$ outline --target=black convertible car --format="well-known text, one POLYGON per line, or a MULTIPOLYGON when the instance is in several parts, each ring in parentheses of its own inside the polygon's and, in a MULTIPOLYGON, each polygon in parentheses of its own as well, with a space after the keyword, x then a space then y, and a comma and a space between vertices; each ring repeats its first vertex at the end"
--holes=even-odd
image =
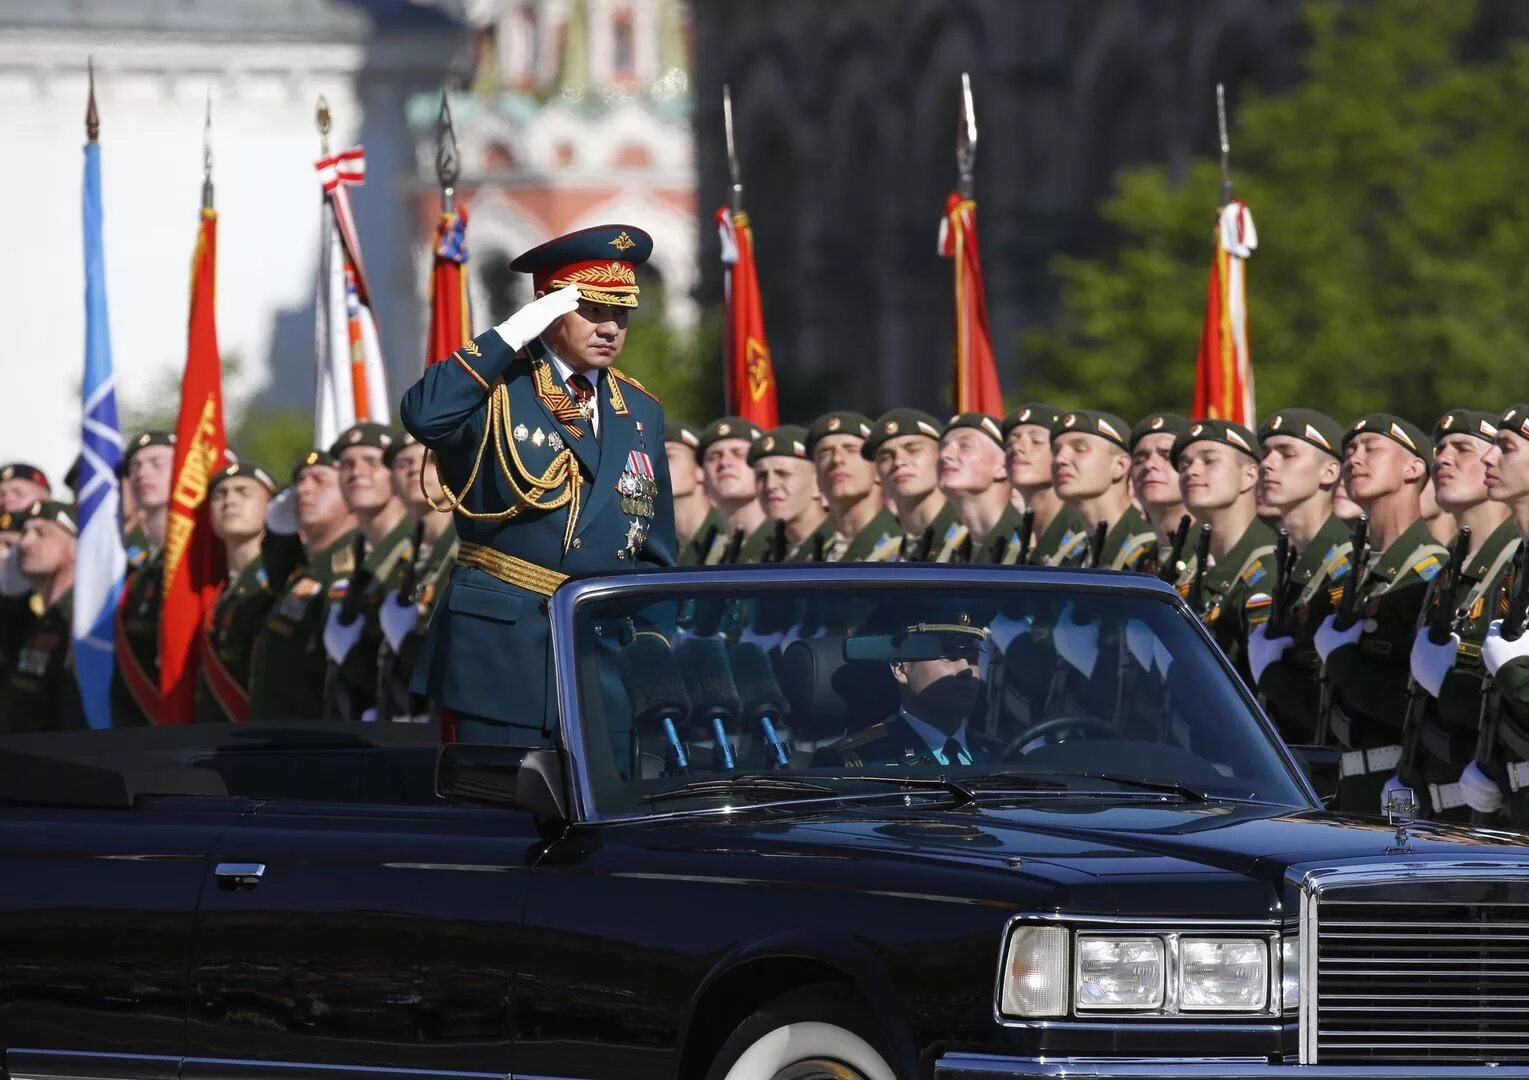
MULTIPOLYGON (((536 747, 441 745, 434 730, 408 725, 202 727, 17 736, 0 740, 0 1040, 7 1079, 758 1080, 1039 1077, 1529 1077, 1529 851, 1522 836, 1413 822, 1399 799, 1389 821, 1332 815, 1320 801, 1332 755, 1291 753, 1174 592, 1143 576, 1024 569, 815 565, 599 577, 566 584, 551 600, 558 715, 536 747)), ((506 696, 539 672, 504 672, 506 696)))

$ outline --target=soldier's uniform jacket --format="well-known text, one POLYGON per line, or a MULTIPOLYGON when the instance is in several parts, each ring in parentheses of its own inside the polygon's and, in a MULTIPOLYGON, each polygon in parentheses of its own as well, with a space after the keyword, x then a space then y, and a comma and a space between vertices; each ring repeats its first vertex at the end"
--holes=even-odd
MULTIPOLYGON (((1351 750, 1365 750, 1397 743, 1405 711, 1412 642, 1428 584, 1447 566, 1448 552, 1434 540, 1421 518, 1383 552, 1373 556, 1363 579, 1358 582, 1358 606, 1365 628, 1356 646, 1339 648, 1328 657, 1327 674, 1332 684, 1335 708, 1332 719, 1333 733, 1351 750)), ((1389 772, 1390 767, 1377 761, 1367 773, 1389 772)))
MULTIPOLYGON (((1128 506, 1124 512, 1107 531, 1099 566, 1109 569, 1139 571, 1151 558, 1156 546, 1156 535, 1147 519, 1133 506, 1128 506)), ((1072 541, 1070 546, 1053 565, 1080 567, 1089 565, 1089 535, 1092 529, 1085 525, 1081 539, 1072 541)))
POLYGON ((941 751, 932 750, 926 741, 898 714, 845 737, 828 746, 820 748, 814 755, 814 767, 835 767, 914 766, 984 764, 997 758, 1001 749, 996 740, 967 729, 965 741, 967 760, 949 761, 941 751))
POLYGON ((1032 565, 1078 565, 1086 556, 1088 532, 1082 517, 1074 507, 1064 504, 1043 532, 1033 540, 1027 562, 1032 565))
MULTIPOLYGON (((1273 576, 1274 531, 1256 517, 1222 559, 1205 570, 1201 576, 1202 610, 1197 613, 1219 646, 1250 685, 1252 681, 1245 650, 1245 637, 1251 628, 1246 620, 1251 616, 1245 605, 1249 597, 1270 587, 1273 576)), ((1267 608, 1254 609, 1252 614, 1261 624, 1267 616, 1267 608)), ((1180 590, 1187 594, 1192 586, 1183 585, 1180 590)))
MULTIPOLYGON (((1518 829, 1529 827, 1529 798, 1525 797, 1529 782, 1529 767, 1519 763, 1529 760, 1529 754, 1503 745, 1502 729, 1510 726, 1523 735, 1516 741, 1529 743, 1529 658, 1516 658, 1501 666, 1492 681, 1491 686, 1502 712, 1502 724, 1499 729, 1498 744, 1494 759, 1510 763, 1507 786, 1515 793, 1511 803, 1512 826, 1518 829)), ((1495 591, 1496 603, 1488 606, 1495 609, 1492 619, 1504 619, 1508 612, 1509 595, 1514 586, 1512 564, 1495 591)))
POLYGON ((71 641, 72 589, 30 621, 14 658, 12 669, 0 690, 0 733, 14 733, 80 729, 84 727, 84 715, 73 665, 71 641))
POLYGON ((679 555, 678 562, 682 565, 705 565, 709 556, 715 549, 719 560, 723 549, 717 546, 722 533, 721 517, 714 507, 705 516, 695 534, 683 547, 679 555))
POLYGON ((882 508, 854 538, 848 540, 834 530, 831 522, 825 521, 820 530, 825 535, 823 562, 883 562, 896 561, 901 553, 903 535, 895 517, 889 510, 882 508))
MULTIPOLYGON (((326 708, 330 717, 339 720, 360 720, 364 712, 376 704, 379 650, 384 641, 378 611, 383 600, 399 586, 414 555, 412 540, 413 522, 405 515, 396 526, 365 554, 362 565, 365 585, 356 610, 363 627, 359 640, 346 654, 343 663, 332 666, 326 687, 326 708)), ((343 603, 352 585, 363 576, 353 571, 335 578, 329 585, 328 598, 331 605, 343 603)))
POLYGON ((112 717, 114 726, 144 726, 156 722, 162 699, 159 686, 159 625, 163 594, 163 549, 147 554, 127 576, 115 620, 115 663, 111 694, 112 717))
POLYGON ((245 722, 250 718, 250 664, 254 642, 275 600, 263 562, 257 557, 234 578, 221 586, 216 601, 207 609, 198 643, 200 663, 196 693, 196 718, 199 723, 245 722))
POLYGON ((378 649, 378 683, 376 697, 380 720, 402 719, 423 714, 429 704, 421 697, 408 690, 421 645, 438 597, 454 567, 458 541, 454 527, 449 526, 443 534, 416 554, 418 565, 411 599, 416 611, 415 629, 404 638, 396 653, 385 637, 378 649))
POLYGON ((598 376, 593 406, 599 409, 599 438, 556 372, 539 338, 517 354, 491 329, 430 368, 402 399, 403 424, 436 455, 440 479, 454 505, 459 544, 458 559, 430 624, 411 686, 456 712, 542 731, 550 670, 546 599, 564 579, 595 572, 674 564, 677 553, 661 404, 638 384, 612 367, 598 376))
POLYGON ((251 715, 252 720, 315 721, 322 719, 327 659, 322 638, 329 603, 328 595, 331 582, 354 571, 353 534, 346 533, 327 548, 305 555, 304 560, 275 598, 252 648, 250 667, 251 715))
POLYGON ((1324 619, 1335 610, 1334 593, 1339 591, 1351 570, 1351 531, 1338 516, 1331 514, 1293 564, 1286 598, 1277 601, 1272 595, 1274 580, 1272 562, 1265 586, 1247 595, 1244 605, 1246 630, 1250 632, 1267 622, 1271 603, 1286 602, 1291 608, 1283 617, 1294 641, 1281 658, 1267 665, 1257 686, 1269 713, 1289 741, 1300 742, 1312 735, 1320 699, 1321 662, 1314 645, 1315 634, 1324 619))
POLYGON ((937 561, 940 554, 964 528, 957 519, 953 505, 947 501, 927 528, 930 541, 927 553, 922 560, 917 557, 924 542, 923 534, 904 532, 903 541, 898 561, 937 561))
MULTIPOLYGON (((1492 621, 1501 617, 1499 599, 1505 604, 1504 584, 1519 543, 1514 522, 1510 518, 1490 534, 1477 552, 1464 566, 1457 596, 1455 627, 1460 643, 1455 663, 1443 681, 1440 696, 1424 716, 1441 722, 1447 730, 1464 734, 1468 752, 1473 748, 1480 715, 1482 686, 1485 670, 1481 656, 1481 646, 1492 621)), ((1419 619, 1419 632, 1424 632, 1430 611, 1440 602, 1439 586, 1443 579, 1442 575, 1431 581, 1419 619)))
POLYGON ((125 533, 123 540, 124 551, 129 572, 138 568, 147 560, 151 552, 149 539, 146 533, 140 528, 134 528, 125 533))
POLYGON ((1017 558, 1019 535, 1022 523, 1021 514, 1009 503, 989 533, 987 540, 980 544, 973 542, 969 554, 965 551, 971 530, 955 519, 935 546, 932 561, 943 563, 966 562, 977 564, 1012 564, 1012 560, 1017 558))

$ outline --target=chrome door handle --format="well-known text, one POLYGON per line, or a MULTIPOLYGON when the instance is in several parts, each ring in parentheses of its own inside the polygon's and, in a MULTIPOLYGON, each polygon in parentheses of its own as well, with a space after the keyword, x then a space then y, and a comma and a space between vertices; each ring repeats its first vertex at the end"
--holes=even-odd
POLYGON ((250 862, 226 862, 215 865, 214 875, 222 882, 236 888, 254 888, 262 878, 266 869, 265 864, 250 862))

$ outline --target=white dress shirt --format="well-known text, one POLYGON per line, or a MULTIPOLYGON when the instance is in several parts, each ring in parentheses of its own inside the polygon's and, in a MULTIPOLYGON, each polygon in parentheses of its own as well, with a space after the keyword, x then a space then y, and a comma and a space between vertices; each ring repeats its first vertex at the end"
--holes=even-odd
MULTIPOLYGON (((592 403, 594 407, 589 418, 589 423, 594 437, 599 438, 600 411, 599 406, 601 378, 604 374, 603 370, 598 369, 586 375, 594 389, 595 393, 592 403)), ((569 380, 575 371, 550 348, 546 346, 546 351, 552 362, 557 375, 571 396, 574 396, 569 384, 569 380)), ((543 340, 544 348, 547 343, 543 340)))

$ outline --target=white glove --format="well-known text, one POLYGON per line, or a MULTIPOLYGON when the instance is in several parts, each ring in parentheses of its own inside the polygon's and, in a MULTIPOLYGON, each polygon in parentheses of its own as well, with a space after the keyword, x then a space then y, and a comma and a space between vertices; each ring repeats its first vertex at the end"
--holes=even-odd
POLYGON ((20 569, 20 546, 18 542, 6 552, 0 562, 0 597, 19 597, 24 596, 31 591, 31 585, 20 569))
POLYGON ((1015 619, 1001 613, 992 619, 989 625, 989 639, 994 650, 1000 654, 1005 653, 1014 640, 1021 635, 1030 632, 1031 618, 1027 616, 1015 619))
POLYGON ((350 651, 358 642, 364 629, 365 620, 359 613, 348 626, 340 622, 341 604, 337 603, 330 607, 323 634, 323 640, 328 657, 336 664, 342 664, 350 651))
POLYGON ((1493 621, 1482 644, 1482 656, 1484 664, 1491 675, 1495 677, 1501 667, 1512 660, 1529 655, 1529 634, 1522 635, 1516 640, 1510 642, 1503 637, 1501 619, 1493 621))
POLYGON ((404 601, 398 590, 394 590, 384 598, 379 609, 379 618, 384 635, 394 653, 398 653, 404 640, 418 626, 418 613, 414 604, 404 601))
POLYGON ((1383 816, 1386 812, 1392 791, 1406 790, 1409 786, 1404 783, 1398 774, 1387 780, 1380 794, 1380 812, 1383 816))
POLYGON ((1472 761, 1462 773, 1459 780, 1462 796, 1471 809, 1484 814, 1492 813, 1500 809, 1504 803, 1504 796, 1498 784, 1478 767, 1477 763, 1472 761))
POLYGON ((296 496, 294 487, 289 486, 281 491, 268 505, 266 516, 266 526, 271 532, 289 536, 295 534, 298 529, 296 517, 296 496))
POLYGON ((379 716, 378 711, 376 707, 369 707, 363 710, 360 718, 361 722, 365 722, 369 723, 377 721, 379 716))
POLYGON ((1143 669, 1150 672, 1154 655, 1155 636, 1146 624, 1136 619, 1128 619, 1125 626, 1125 643, 1130 654, 1143 669))
POLYGON ((1458 634, 1452 634, 1446 643, 1439 645, 1433 644, 1426 629, 1416 635, 1411 652, 1410 666, 1413 679, 1432 697, 1439 698, 1444 678, 1456 662, 1460 640, 1458 634))
POLYGON ((518 351, 539 335, 556 320, 566 314, 577 310, 580 300, 579 288, 575 285, 568 285, 535 300, 521 308, 502 323, 495 327, 495 331, 512 351, 518 351))
POLYGON ((1081 624, 1072 621, 1073 604, 1069 603, 1062 609, 1053 632, 1053 641, 1058 654, 1087 678, 1091 678, 1099 655, 1099 626, 1097 621, 1081 624))
POLYGON ((1259 625, 1248 637, 1248 659, 1255 686, 1261 679, 1262 675, 1269 665, 1282 658, 1285 652, 1294 645, 1293 636, 1283 635, 1276 638, 1269 638, 1267 634, 1267 624, 1259 625))
POLYGON ((1357 643, 1363 635, 1363 621, 1356 621, 1348 630, 1340 631, 1335 628, 1336 613, 1325 618, 1315 635, 1315 647, 1322 661, 1326 662, 1334 651, 1343 646, 1357 643))

